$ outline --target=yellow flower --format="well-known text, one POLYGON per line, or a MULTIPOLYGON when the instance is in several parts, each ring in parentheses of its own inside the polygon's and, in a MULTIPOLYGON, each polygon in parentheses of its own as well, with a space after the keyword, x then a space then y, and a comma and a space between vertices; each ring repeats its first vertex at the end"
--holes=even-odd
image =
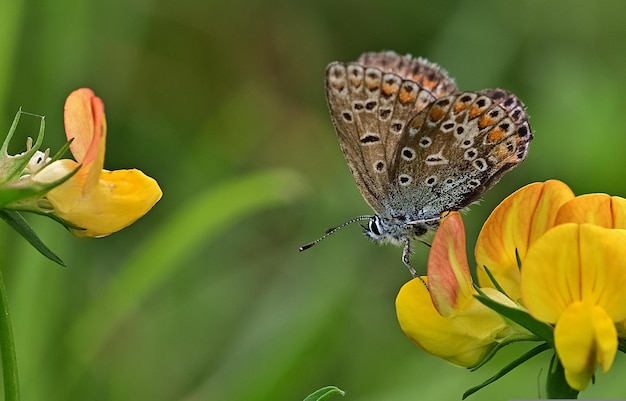
POLYGON ((611 367, 618 345, 616 323, 626 319, 626 230, 605 229, 596 225, 567 223, 551 229, 532 246, 523 262, 522 277, 522 298, 530 313, 539 320, 554 324, 555 347, 565 371, 566 379, 570 387, 579 390, 585 389, 598 363, 605 373, 611 367))
MULTIPOLYGON (((565 373, 565 378, 570 387, 579 391, 585 389, 598 364, 605 373, 612 365, 618 346, 618 337, 626 337, 626 212, 626 199, 602 194, 592 194, 575 197, 570 188, 560 181, 551 180, 526 186, 508 197, 491 214, 478 237, 475 254, 478 265, 477 275, 481 291, 501 304, 526 309, 536 319, 553 327, 554 346, 565 373), (495 279, 492 283, 488 270, 495 279), (501 288, 507 296, 495 289, 501 288)), ((434 239, 428 263, 429 291, 416 280, 407 283, 399 293, 396 306, 401 328, 412 340, 426 351, 462 366, 471 366, 479 362, 494 344, 513 338, 524 338, 525 332, 476 301, 465 256, 465 238, 460 217, 453 212, 442 224, 434 239)))
POLYGON ((56 161, 35 174, 34 179, 40 182, 49 183, 67 175, 80 166, 78 172, 66 182, 48 192, 46 197, 53 206, 53 214, 74 226, 82 228, 70 230, 77 236, 99 237, 108 235, 128 226, 149 211, 161 197, 162 193, 156 181, 137 169, 108 171, 103 169, 105 152, 106 126, 103 103, 90 89, 82 88, 71 93, 66 100, 64 117, 67 140, 73 140, 69 148, 76 161, 65 159, 56 161))
MULTIPOLYGON (((478 364, 498 342, 515 334, 515 330, 496 312, 482 304, 473 296, 477 294, 473 286, 466 256, 464 227, 460 215, 454 212, 443 220, 433 241, 428 263, 428 278, 423 278, 428 284, 428 290, 419 279, 414 279, 403 286, 396 299, 396 308, 398 320, 403 331, 414 343, 427 352, 458 365, 468 367, 478 364)), ((491 298, 503 304, 514 306, 512 302, 502 294, 490 288, 485 288, 485 293, 491 298)))
POLYGON ((506 293, 528 309, 532 316, 541 321, 555 325, 554 336, 556 351, 564 368, 567 383, 576 390, 584 390, 598 363, 605 372, 610 368, 617 349, 618 328, 623 327, 626 316, 626 238, 626 200, 604 194, 591 194, 576 197, 563 182, 553 181, 531 184, 517 191, 506 199, 494 210, 481 231, 476 245, 477 273, 481 286, 494 286, 483 267, 487 268, 506 293), (517 262, 517 256, 522 264, 521 272, 517 262))

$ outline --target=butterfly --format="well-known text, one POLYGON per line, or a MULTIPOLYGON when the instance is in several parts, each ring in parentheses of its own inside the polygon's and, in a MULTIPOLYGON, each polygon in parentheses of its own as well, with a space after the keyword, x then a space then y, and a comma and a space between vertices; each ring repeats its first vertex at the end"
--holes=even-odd
POLYGON ((461 92, 445 70, 423 58, 415 58, 388 52, 362 54, 355 63, 332 62, 326 67, 326 95, 332 121, 343 153, 359 191, 375 214, 357 217, 331 230, 317 240, 301 247, 301 251, 309 248, 341 228, 356 221, 368 220, 364 230, 365 235, 375 241, 403 246, 402 260, 414 277, 418 275, 410 263, 412 242, 423 238, 428 232, 436 230, 442 217, 448 212, 462 209, 476 201, 505 174, 525 159, 533 137, 524 105, 514 94, 502 89, 461 92))

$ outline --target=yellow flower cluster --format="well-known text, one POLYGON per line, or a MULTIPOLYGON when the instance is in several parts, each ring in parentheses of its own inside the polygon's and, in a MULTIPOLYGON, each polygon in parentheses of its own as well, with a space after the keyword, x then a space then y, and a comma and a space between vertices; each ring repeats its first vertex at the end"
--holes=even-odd
MULTIPOLYGON (((554 346, 565 371, 565 377, 570 387, 577 390, 585 389, 598 364, 605 373, 611 366, 618 348, 618 338, 626 335, 623 330, 626 319, 626 199, 602 194, 591 194, 576 197, 565 183, 552 180, 526 186, 505 199, 494 211, 486 222, 477 240, 475 255, 478 267, 478 283, 482 293, 502 304, 527 311, 537 320, 550 325, 554 331, 554 346)), ((412 280, 401 289, 396 300, 397 315, 402 329, 411 340, 426 351, 462 366, 476 366, 500 342, 512 339, 534 338, 531 333, 485 306, 476 299, 465 252, 465 236, 460 214, 452 213, 443 222, 433 241, 428 267, 429 289, 425 288, 419 280, 412 280)))

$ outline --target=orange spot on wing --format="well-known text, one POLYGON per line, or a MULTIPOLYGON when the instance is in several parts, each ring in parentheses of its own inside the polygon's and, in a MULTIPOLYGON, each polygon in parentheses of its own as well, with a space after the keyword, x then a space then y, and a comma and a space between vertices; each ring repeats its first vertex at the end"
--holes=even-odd
POLYGON ((400 102, 405 103, 413 102, 415 100, 415 96, 411 93, 404 90, 402 90, 399 95, 398 97, 400 101, 400 102))
POLYGON ((359 87, 360 86, 362 82, 362 78, 358 77, 350 77, 349 79, 351 84, 355 87, 359 87))
POLYGON ((454 113, 457 114, 466 109, 467 108, 467 104, 466 103, 458 102, 454 105, 454 113))
POLYGON ((482 129, 486 127, 494 124, 494 119, 486 115, 483 115, 480 119, 478 123, 479 128, 482 129))
POLYGON ((422 86, 430 91, 436 86, 436 82, 425 78, 422 83, 422 86))
POLYGON ((481 110, 479 107, 473 106, 470 110, 469 114, 469 118, 471 119, 476 117, 481 114, 481 110))
POLYGON ((343 91, 344 87, 345 89, 345 85, 342 81, 342 83, 331 83, 332 86, 338 91, 343 91))
POLYGON ((498 163, 518 163, 519 161, 517 158, 516 152, 511 153, 507 148, 507 145, 503 143, 503 144, 499 145, 492 151, 492 155, 498 160, 498 163))
POLYGON ((445 113, 444 112, 442 108, 438 107, 433 107, 430 112, 429 115, 431 120, 433 121, 437 121, 441 120, 444 116, 445 113))
POLYGON ((424 117, 423 115, 419 115, 417 116, 411 120, 409 124, 411 128, 418 130, 421 128, 424 122, 424 117))
POLYGON ((397 85, 392 85, 385 83, 382 87, 382 91, 384 95, 389 96, 396 92, 398 88, 397 85))
POLYGON ((366 81, 366 83, 368 90, 372 91, 376 89, 379 85, 379 82, 375 80, 369 80, 371 81, 366 81))
POLYGON ((501 141, 504 137, 505 136, 505 132, 501 129, 498 127, 489 132, 488 137, 488 141, 493 143, 501 141))

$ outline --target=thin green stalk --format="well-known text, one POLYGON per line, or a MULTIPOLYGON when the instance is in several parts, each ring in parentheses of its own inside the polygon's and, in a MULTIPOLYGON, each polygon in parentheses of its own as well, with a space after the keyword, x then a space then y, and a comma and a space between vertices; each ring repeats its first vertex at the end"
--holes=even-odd
POLYGON ((14 339, 6 291, 2 275, 0 270, 0 360, 2 364, 2 371, 4 386, 4 397, 5 401, 19 401, 20 397, 19 392, 19 386, 16 355, 14 339))
POLYGON ((550 366, 547 377, 547 383, 546 387, 548 399, 568 399, 573 400, 578 398, 579 391, 572 389, 568 384, 565 377, 565 372, 556 352, 555 352, 550 362, 550 366))

